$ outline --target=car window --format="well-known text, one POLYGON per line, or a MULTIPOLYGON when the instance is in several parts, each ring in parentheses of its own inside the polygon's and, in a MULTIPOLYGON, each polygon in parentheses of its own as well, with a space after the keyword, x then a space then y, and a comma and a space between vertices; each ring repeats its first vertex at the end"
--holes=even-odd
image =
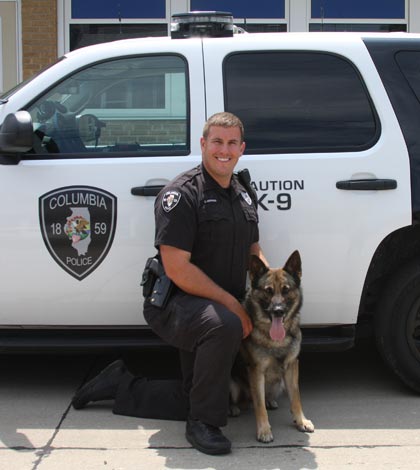
POLYGON ((68 77, 51 89, 27 108, 32 117, 35 133, 35 144, 34 153, 59 157, 63 154, 70 154, 78 156, 105 156, 117 153, 124 156, 137 155, 176 155, 188 153, 189 147, 187 92, 187 69, 185 61, 177 55, 162 55, 124 58, 94 64, 68 77))
POLYGON ((236 114, 243 120, 246 132, 247 153, 324 152, 362 150, 372 145, 378 137, 380 127, 369 96, 358 72, 352 64, 343 58, 332 54, 312 52, 262 52, 233 53, 224 60, 225 109, 236 114))
POLYGON ((416 96, 418 101, 420 102, 420 51, 401 51, 396 54, 396 60, 403 74, 407 80, 411 88, 416 96))

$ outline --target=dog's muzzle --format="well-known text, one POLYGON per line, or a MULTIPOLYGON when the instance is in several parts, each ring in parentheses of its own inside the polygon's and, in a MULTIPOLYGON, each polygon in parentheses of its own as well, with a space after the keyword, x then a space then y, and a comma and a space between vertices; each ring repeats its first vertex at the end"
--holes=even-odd
POLYGON ((277 304, 273 304, 270 313, 271 313, 273 317, 278 317, 283 316, 285 312, 285 308, 283 304, 279 303, 275 303, 277 304))

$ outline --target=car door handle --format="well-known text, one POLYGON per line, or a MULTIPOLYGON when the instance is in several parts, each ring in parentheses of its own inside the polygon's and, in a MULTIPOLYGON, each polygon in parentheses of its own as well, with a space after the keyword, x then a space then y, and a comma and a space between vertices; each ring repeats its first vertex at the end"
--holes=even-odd
POLYGON ((164 186, 165 185, 149 185, 151 186, 147 186, 133 187, 131 190, 131 194, 137 196, 157 196, 160 191, 164 186))
POLYGON ((358 179, 354 180, 348 180, 338 181, 336 184, 336 188, 342 190, 391 190, 397 188, 397 181, 393 179, 358 179))

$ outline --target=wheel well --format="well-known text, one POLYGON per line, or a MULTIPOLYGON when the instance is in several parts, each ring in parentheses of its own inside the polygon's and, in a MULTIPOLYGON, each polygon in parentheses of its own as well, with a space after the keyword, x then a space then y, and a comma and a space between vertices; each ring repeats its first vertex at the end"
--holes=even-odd
POLYGON ((358 314, 357 333, 358 337, 371 336, 373 332, 373 319, 384 284, 392 273, 413 258, 420 255, 420 223, 402 228, 388 235, 381 243, 378 247, 371 261, 365 281, 358 314))

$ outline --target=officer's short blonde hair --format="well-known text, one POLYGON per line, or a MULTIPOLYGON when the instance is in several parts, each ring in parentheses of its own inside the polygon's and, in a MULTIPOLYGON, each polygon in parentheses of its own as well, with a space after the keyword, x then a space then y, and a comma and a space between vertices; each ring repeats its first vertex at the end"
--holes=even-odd
POLYGON ((224 127, 225 128, 238 127, 240 131, 241 139, 241 144, 244 140, 244 127, 242 121, 235 115, 231 113, 227 112, 221 112, 213 115, 207 120, 203 129, 203 138, 207 139, 209 131, 212 126, 224 127))

